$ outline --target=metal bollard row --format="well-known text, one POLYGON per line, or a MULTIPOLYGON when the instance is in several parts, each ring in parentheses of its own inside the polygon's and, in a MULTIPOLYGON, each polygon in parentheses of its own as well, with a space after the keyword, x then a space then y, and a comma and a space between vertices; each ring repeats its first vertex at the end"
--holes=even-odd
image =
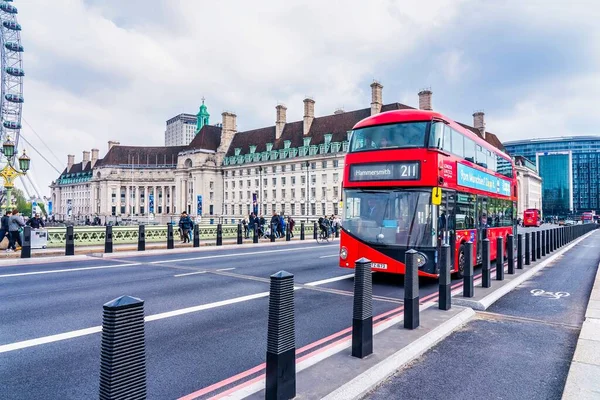
POLYGON ((363 358, 373 353, 373 316, 372 293, 372 284, 371 261, 365 258, 360 258, 355 264, 354 292, 353 303, 352 338, 352 357, 363 358))
POLYGON ((498 238, 497 236, 496 259, 496 280, 500 281, 504 280, 504 252, 503 239, 500 235, 498 238))
POLYGON ((470 240, 464 244, 464 260, 463 283, 463 296, 469 298, 474 296, 474 288, 473 265, 473 244, 470 240))

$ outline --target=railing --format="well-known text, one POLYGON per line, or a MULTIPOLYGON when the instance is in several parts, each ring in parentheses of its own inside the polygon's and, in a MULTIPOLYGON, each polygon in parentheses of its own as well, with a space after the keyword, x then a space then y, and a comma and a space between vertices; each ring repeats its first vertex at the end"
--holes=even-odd
MULTIPOLYGON (((74 226, 74 237, 76 246, 86 246, 103 245, 105 240, 106 227, 102 226, 74 226)), ((135 226, 113 226, 113 244, 126 244, 137 243, 139 229, 136 224, 135 226)), ((52 248, 65 247, 66 227, 52 227, 47 229, 48 235, 47 247, 52 248)), ((145 231, 145 238, 146 242, 166 242, 167 238, 167 225, 147 225, 145 231)), ((200 240, 216 240, 217 224, 211 225, 199 225, 200 240)), ((237 225, 222 225, 223 239, 233 239, 237 237, 237 225)), ((312 237, 313 229, 313 223, 305 224, 305 233, 308 237, 312 237)), ((296 223, 293 231, 294 235, 300 235, 300 223, 296 223)), ((175 232, 179 228, 174 225, 175 232)), ((252 230, 249 235, 252 237, 252 230)))

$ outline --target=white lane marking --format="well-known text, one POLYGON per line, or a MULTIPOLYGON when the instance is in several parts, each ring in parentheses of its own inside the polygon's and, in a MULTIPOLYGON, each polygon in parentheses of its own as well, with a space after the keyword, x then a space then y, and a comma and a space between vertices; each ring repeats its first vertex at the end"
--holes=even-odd
POLYGON ((109 265, 105 266, 87 267, 67 269, 46 271, 41 271, 21 273, 10 274, 0 275, 0 278, 14 277, 23 276, 37 275, 44 274, 63 273, 79 271, 92 270, 102 269, 119 268, 124 267, 141 265, 141 263, 127 263, 129 264, 109 265))
MULTIPOLYGON (((57 334, 4 345, 0 345, 0 354, 3 353, 69 339, 101 332, 102 326, 96 326, 94 327, 57 334)), ((215 308, 269 296, 269 292, 260 292, 260 293, 229 299, 217 302, 200 305, 147 316, 145 318, 145 322, 149 322, 172 317, 215 308)), ((345 279, 354 275, 350 274, 344 276, 308 283, 307 286, 318 286, 336 280, 345 279)), ((294 287, 295 290, 301 290, 301 287, 294 287)))
POLYGON ((191 275, 202 274, 206 273, 206 271, 198 271, 196 272, 186 273, 174 275, 174 277, 180 277, 187 276, 191 275))
POLYGON ((346 274, 348 275, 344 275, 332 278, 322 280, 309 283, 305 284, 307 286, 317 286, 329 283, 346 279, 354 277, 354 274, 346 274))
POLYGON ((234 270, 237 268, 232 267, 234 268, 228 268, 218 269, 215 271, 225 271, 234 270))
POLYGON ((54 342, 78 337, 92 334, 97 333, 102 331, 102 326, 96 326, 94 327, 88 328, 64 333, 43 337, 9 344, 0 346, 0 353, 3 353, 21 349, 35 346, 54 342))
POLYGON ((325 258, 334 257, 338 257, 338 254, 333 254, 335 255, 331 255, 321 256, 319 257, 320 259, 325 258))
POLYGON ((305 247, 294 249, 267 250, 265 251, 250 252, 230 254, 207 256, 189 258, 185 258, 166 260, 157 261, 149 262, 149 264, 159 264, 177 262, 182 262, 199 260, 221 258, 237 257, 250 255, 272 253, 284 252, 301 251, 318 248, 322 248, 322 246, 311 246, 309 247, 305 247))

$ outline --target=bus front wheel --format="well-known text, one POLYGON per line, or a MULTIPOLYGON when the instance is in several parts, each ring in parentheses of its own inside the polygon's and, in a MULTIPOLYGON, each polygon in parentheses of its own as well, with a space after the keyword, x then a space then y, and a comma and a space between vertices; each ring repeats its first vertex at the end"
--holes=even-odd
POLYGON ((465 261, 466 260, 465 255, 466 251, 465 250, 465 246, 463 243, 460 247, 458 257, 458 269, 456 273, 456 277, 458 278, 462 278, 464 277, 464 273, 465 261))

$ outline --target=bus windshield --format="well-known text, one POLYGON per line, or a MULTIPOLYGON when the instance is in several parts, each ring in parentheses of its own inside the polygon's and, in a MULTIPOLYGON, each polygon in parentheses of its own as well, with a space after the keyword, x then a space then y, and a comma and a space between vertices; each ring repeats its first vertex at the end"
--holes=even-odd
POLYGON ((405 123, 366 127, 353 131, 350 146, 350 152, 379 149, 408 148, 424 147, 425 145, 428 122, 411 122, 405 123))
POLYGON ((431 192, 414 190, 372 190, 348 189, 344 191, 345 207, 342 226, 348 232, 367 243, 374 244, 393 245, 407 247, 425 247, 436 246, 437 238, 431 221, 437 221, 437 208, 431 205, 431 192))

